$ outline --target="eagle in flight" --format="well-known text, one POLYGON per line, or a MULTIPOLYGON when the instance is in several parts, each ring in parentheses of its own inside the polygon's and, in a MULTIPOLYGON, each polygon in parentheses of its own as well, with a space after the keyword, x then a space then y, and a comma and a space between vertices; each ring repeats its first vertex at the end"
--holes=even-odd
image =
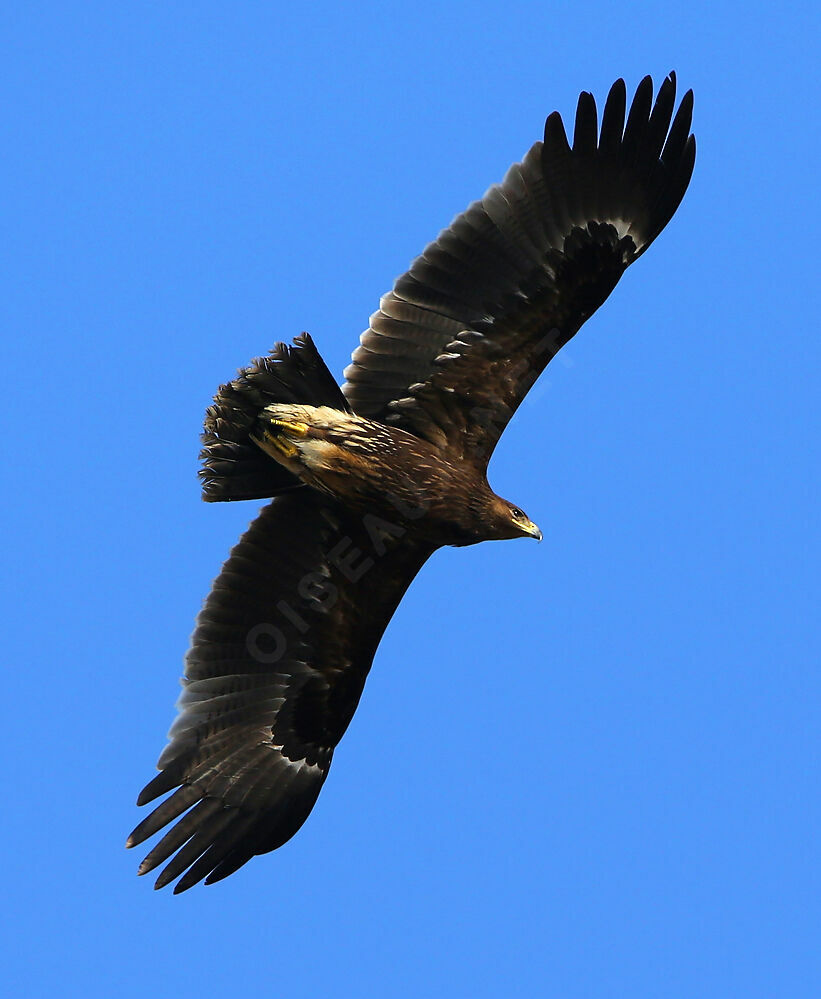
POLYGON ((608 297, 626 268, 647 249, 672 217, 688 186, 695 160, 691 90, 675 109, 675 75, 669 74, 654 100, 652 80, 641 80, 628 111, 624 81, 612 85, 599 122, 593 95, 581 93, 570 144, 559 113, 548 116, 543 139, 431 243, 381 300, 338 387, 307 333, 255 361, 219 390, 205 420, 201 474, 205 501, 270 499, 227 559, 199 615, 186 659, 178 714, 153 780, 140 792, 139 806, 172 791, 134 830, 127 843, 132 847, 174 822, 138 868, 141 875, 164 863, 156 888, 179 878, 174 892, 225 878, 254 856, 278 848, 298 831, 317 800, 337 745, 351 721, 382 634, 411 581, 436 548, 518 537, 542 538, 540 530, 519 507, 495 494, 487 483, 486 468, 501 433, 548 362, 608 297))

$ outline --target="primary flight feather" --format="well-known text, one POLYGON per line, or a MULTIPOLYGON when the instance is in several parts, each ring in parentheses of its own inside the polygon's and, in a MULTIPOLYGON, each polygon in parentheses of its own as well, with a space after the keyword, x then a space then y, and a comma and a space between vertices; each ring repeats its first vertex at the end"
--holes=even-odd
POLYGON ((298 830, 314 806, 335 750, 355 711, 379 641, 402 596, 428 557, 439 547, 542 534, 520 508, 494 494, 486 480, 487 464, 501 433, 543 368, 608 296, 627 267, 643 253, 672 217, 688 186, 695 160, 691 91, 675 106, 675 75, 670 73, 654 98, 651 78, 641 81, 628 111, 624 81, 612 85, 599 122, 592 95, 580 95, 571 145, 558 112, 547 117, 545 135, 507 175, 441 233, 385 295, 353 354, 340 390, 306 333, 253 363, 218 392, 205 422, 202 479, 206 501, 272 498, 230 554, 197 620, 186 662, 179 711, 154 778, 137 798, 140 805, 172 791, 131 833, 129 847, 172 825, 139 867, 142 874, 164 864, 156 888, 179 878, 174 892, 225 878, 255 855, 278 848, 298 830))

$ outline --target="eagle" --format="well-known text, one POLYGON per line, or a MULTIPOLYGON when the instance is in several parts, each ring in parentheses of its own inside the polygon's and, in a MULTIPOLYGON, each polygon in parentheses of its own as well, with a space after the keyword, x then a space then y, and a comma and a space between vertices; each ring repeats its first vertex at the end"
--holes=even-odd
POLYGON ((334 752, 356 709, 380 639, 407 588, 432 553, 441 547, 543 535, 520 507, 496 495, 487 482, 487 464, 505 427, 548 362, 607 298, 628 266, 646 250, 678 209, 695 164, 691 90, 676 104, 676 78, 671 72, 654 95, 650 76, 641 81, 629 106, 623 79, 611 86, 599 121, 594 96, 584 91, 578 100, 571 143, 557 111, 547 117, 543 139, 431 243, 381 300, 339 386, 306 333, 253 362, 219 390, 206 415, 200 473, 206 502, 270 499, 231 552, 199 614, 187 655, 178 712, 154 776, 138 797, 138 806, 167 795, 128 837, 129 848, 170 826, 139 867, 140 875, 165 864, 154 886, 159 889, 178 878, 174 892, 222 880, 255 856, 281 847, 306 822, 326 778, 334 752))

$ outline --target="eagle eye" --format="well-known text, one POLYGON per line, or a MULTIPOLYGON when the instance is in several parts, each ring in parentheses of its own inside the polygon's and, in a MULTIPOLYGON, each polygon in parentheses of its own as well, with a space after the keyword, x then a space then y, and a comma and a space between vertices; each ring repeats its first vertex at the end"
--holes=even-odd
POLYGON ((511 507, 510 511, 513 519, 518 520, 522 520, 526 519, 523 511, 516 507, 511 507))

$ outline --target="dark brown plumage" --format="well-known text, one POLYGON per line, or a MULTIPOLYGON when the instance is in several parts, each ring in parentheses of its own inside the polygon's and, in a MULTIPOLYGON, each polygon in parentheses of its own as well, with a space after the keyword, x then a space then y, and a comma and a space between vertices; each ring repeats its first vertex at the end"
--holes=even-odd
POLYGON ((599 129, 594 98, 585 92, 579 98, 572 147, 557 112, 546 119, 545 138, 431 244, 383 298, 351 360, 341 391, 306 334, 257 361, 220 389, 206 417, 202 474, 204 499, 214 501, 272 497, 226 561, 199 616, 187 658, 180 709, 156 776, 140 794, 138 805, 173 791, 132 833, 128 845, 135 845, 177 820, 142 863, 141 874, 166 862, 156 887, 180 877, 174 891, 224 878, 253 856, 279 847, 299 829, 316 801, 336 747, 356 709, 377 645, 403 594, 429 555, 440 546, 542 534, 522 511, 493 493, 486 481, 486 465, 505 426, 546 364, 608 296, 622 274, 664 228, 683 197, 694 166, 695 140, 690 133, 692 93, 685 94, 674 117, 675 77, 669 75, 653 103, 650 78, 640 83, 626 119, 625 83, 617 81, 608 95, 599 129))

